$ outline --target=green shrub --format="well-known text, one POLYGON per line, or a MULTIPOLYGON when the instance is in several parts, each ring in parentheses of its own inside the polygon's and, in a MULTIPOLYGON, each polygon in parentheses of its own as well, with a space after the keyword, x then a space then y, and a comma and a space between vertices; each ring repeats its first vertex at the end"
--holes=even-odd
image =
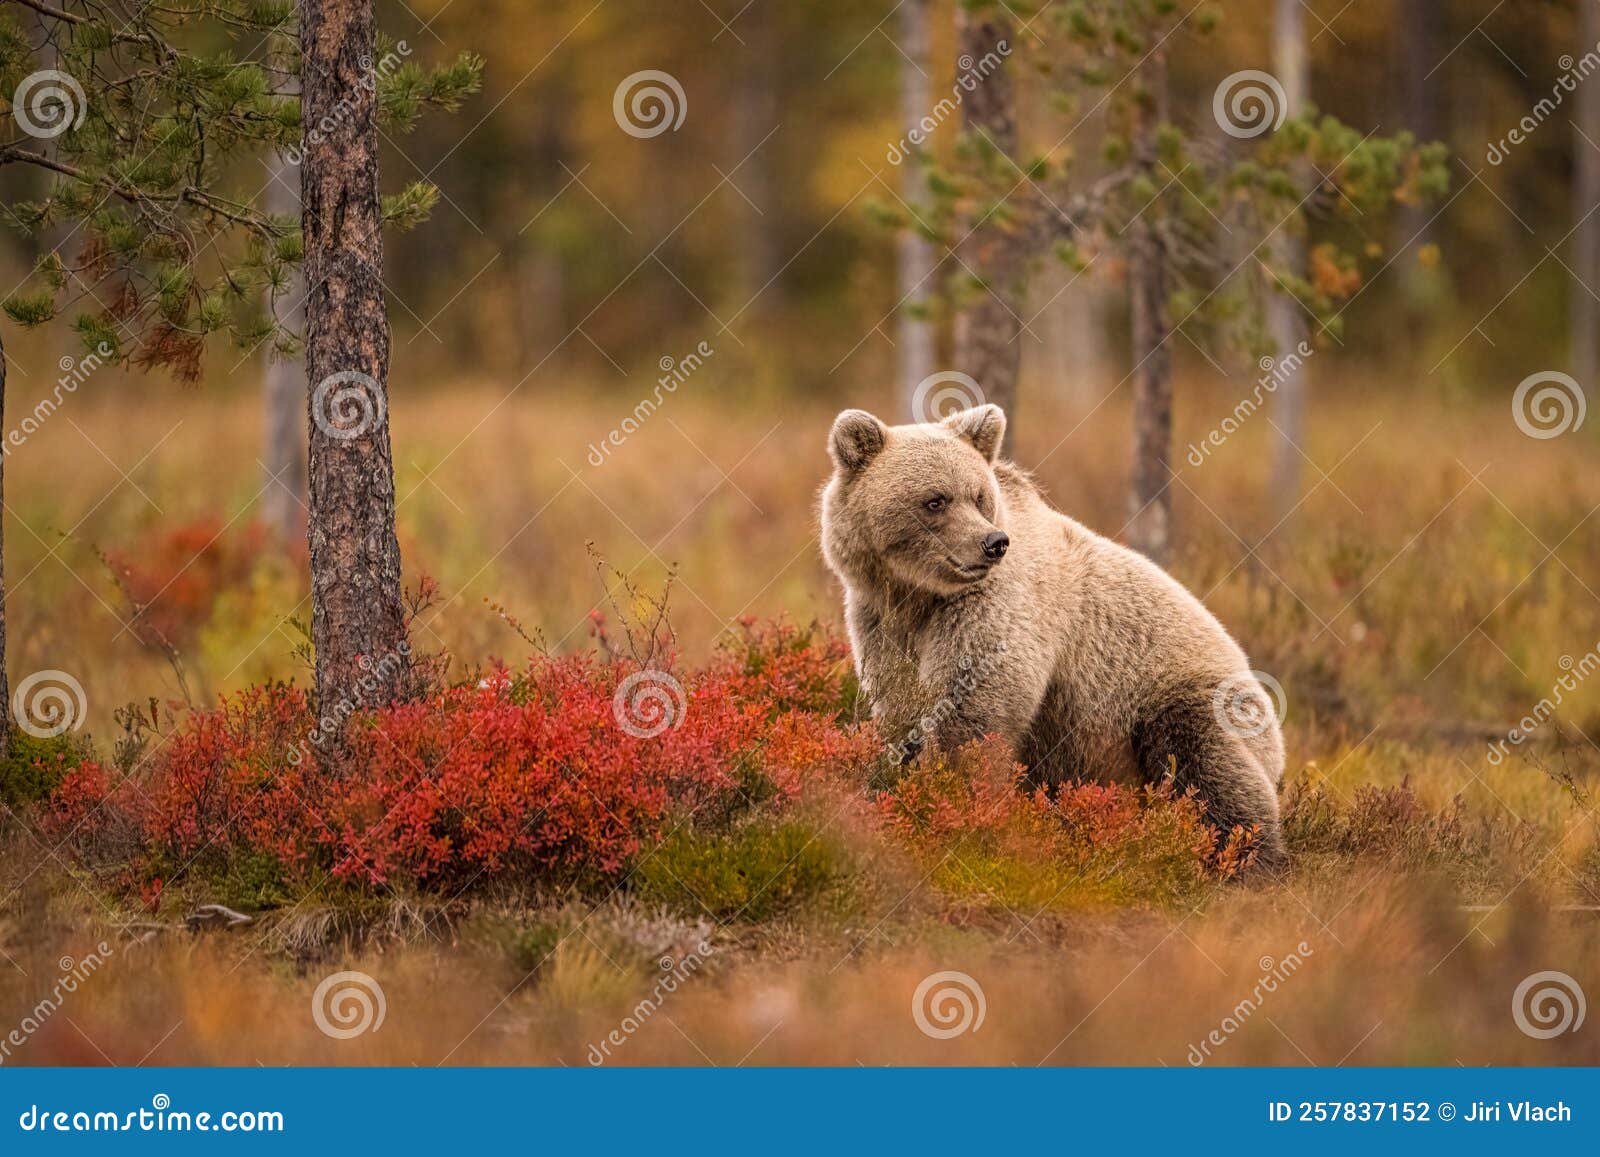
POLYGON ((60 782, 67 772, 77 767, 88 756, 84 746, 68 734, 40 739, 22 731, 12 731, 8 753, 0 763, 0 801, 8 810, 17 811, 49 795, 60 782))
POLYGON ((518 932, 512 940, 511 953, 514 964, 525 973, 537 972, 552 958, 568 932, 557 922, 547 921, 537 923, 518 932))
POLYGON ((726 834, 705 833, 685 824, 642 862, 635 876, 642 894, 694 915, 709 914, 721 920, 763 921, 790 911, 801 903, 822 893, 845 873, 841 849, 806 823, 791 821, 776 824, 751 823, 726 834))
POLYGON ((282 865, 276 856, 266 852, 240 851, 229 855, 214 873, 200 873, 216 901, 232 907, 253 910, 279 907, 293 902, 294 896, 286 880, 282 865))

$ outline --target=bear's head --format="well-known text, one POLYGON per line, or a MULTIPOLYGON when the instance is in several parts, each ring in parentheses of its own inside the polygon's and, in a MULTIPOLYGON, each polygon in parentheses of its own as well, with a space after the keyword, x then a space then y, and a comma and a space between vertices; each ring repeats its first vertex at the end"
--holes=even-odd
POLYGON ((1009 545, 1002 493, 993 469, 1006 428, 1005 412, 992 403, 960 412, 939 422, 890 427, 863 410, 846 410, 835 420, 828 443, 835 473, 824 489, 822 503, 823 551, 830 566, 844 578, 872 586, 894 584, 944 595, 954 594, 982 581, 1002 560, 1009 545))

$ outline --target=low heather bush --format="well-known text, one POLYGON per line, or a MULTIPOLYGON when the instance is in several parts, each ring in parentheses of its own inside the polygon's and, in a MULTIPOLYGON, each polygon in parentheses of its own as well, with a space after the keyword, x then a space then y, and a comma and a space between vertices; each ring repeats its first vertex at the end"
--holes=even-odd
POLYGON ((364 886, 407 884, 455 888, 500 875, 562 883, 613 879, 665 833, 668 817, 701 815, 724 822, 757 804, 779 810, 814 775, 847 773, 877 749, 870 727, 841 724, 837 706, 846 699, 838 645, 814 643, 790 626, 753 631, 705 669, 682 676, 683 704, 669 708, 672 725, 654 736, 628 729, 615 699, 633 664, 599 665, 587 657, 537 658, 522 672, 496 671, 472 683, 351 718, 336 765, 318 766, 319 749, 307 742, 315 717, 304 690, 283 683, 250 688, 188 717, 128 775, 92 759, 66 772, 44 806, 42 831, 95 867, 128 869, 140 881, 237 874, 242 863, 264 891, 328 879, 364 886))
POLYGON ((1166 787, 1135 789, 1116 784, 1064 784, 1052 791, 1025 786, 1021 771, 992 745, 976 745, 960 752, 949 765, 905 778, 877 799, 883 829, 928 864, 931 883, 953 894, 1029 916, 1046 909, 1072 909, 1131 903, 1177 904, 1218 880, 1234 877, 1253 861, 1255 833, 1237 829, 1225 838, 1205 821, 1203 805, 1191 795, 1176 795, 1166 787))

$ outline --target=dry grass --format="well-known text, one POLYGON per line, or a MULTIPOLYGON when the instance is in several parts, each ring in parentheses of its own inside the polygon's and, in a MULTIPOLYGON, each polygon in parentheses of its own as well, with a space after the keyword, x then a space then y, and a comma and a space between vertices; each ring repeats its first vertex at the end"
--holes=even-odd
MULTIPOLYGON (((1592 1032, 1535 1040, 1515 1030, 1510 1014, 1513 990, 1524 976, 1557 965, 1582 978, 1600 950, 1600 930, 1591 913, 1556 912, 1520 895, 1492 913, 1464 910, 1447 887, 1370 864, 1352 864, 1337 872, 1300 873, 1284 887, 1222 890, 1194 913, 952 924, 930 919, 917 892, 880 923, 718 931, 705 965, 659 1004, 611 1058, 618 1063, 1113 1064, 1335 1064, 1595 1064, 1600 1060, 1592 1032), (980 1030, 946 1041, 923 1036, 910 1014, 917 984, 933 972, 953 969, 968 973, 984 992, 987 1014, 980 1030), (1238 1007, 1292 953, 1299 966, 1243 1015, 1238 1007), (1191 1055, 1230 1016, 1240 1022, 1221 1044, 1191 1055)), ((456 927, 438 921, 410 943, 384 941, 295 964, 258 930, 194 938, 176 932, 124 950, 74 994, 16 1056, 24 1063, 294 1064, 579 1064, 649 996, 659 972, 619 950, 613 910, 604 907, 569 918, 554 949, 533 972, 487 915, 456 927), (309 1011, 320 979, 344 968, 362 970, 381 984, 388 1010, 381 1030, 347 1041, 330 1040, 315 1028, 309 1011)), ((98 932, 89 925, 7 937, 18 967, 0 980, 0 1007, 19 1020, 56 975, 56 954, 87 951, 98 932)))

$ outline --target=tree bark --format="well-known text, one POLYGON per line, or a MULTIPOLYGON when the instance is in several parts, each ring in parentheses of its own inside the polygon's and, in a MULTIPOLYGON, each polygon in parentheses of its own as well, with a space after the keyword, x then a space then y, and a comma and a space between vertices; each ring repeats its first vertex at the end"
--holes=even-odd
MULTIPOLYGON (((268 350, 263 371, 263 482, 262 517, 267 526, 284 542, 299 533, 304 520, 307 483, 305 459, 300 431, 305 371, 299 359, 283 358, 268 350)), ((272 178, 265 197, 268 209, 276 213, 298 212, 300 200, 293 183, 298 179, 284 157, 276 152, 269 161, 272 178)), ((279 323, 297 331, 304 328, 304 282, 295 274, 289 281, 282 299, 274 306, 279 323)))
POLYGON ((1132 321, 1132 355, 1134 359, 1134 441, 1129 544, 1163 566, 1170 556, 1172 391, 1170 352, 1166 343, 1167 330, 1166 309, 1167 287, 1166 258, 1158 231, 1142 220, 1134 226, 1129 268, 1132 321))
MULTIPOLYGON (((1128 542, 1162 566, 1170 556, 1172 391, 1170 350, 1167 345, 1166 301, 1168 294, 1167 258, 1160 230, 1146 212, 1130 228, 1129 280, 1134 388, 1134 442, 1128 542)), ((1165 97, 1165 58, 1159 50, 1148 56, 1141 70, 1150 98, 1142 104, 1136 129, 1139 156, 1144 164, 1154 167, 1154 130, 1161 118, 1165 97)))
POLYGON ((306 281, 312 288, 306 302, 310 505, 308 525, 317 708, 324 719, 402 696, 408 676, 399 549, 395 531, 395 491, 389 436, 387 383, 390 343, 381 282, 382 248, 375 91, 368 87, 375 51, 372 0, 303 0, 301 10, 303 124, 307 125, 301 176, 306 281))
MULTIPOLYGON (((1439 138, 1440 83, 1428 77, 1428 69, 1441 58, 1445 49, 1454 39, 1444 34, 1448 19, 1447 9, 1433 0, 1402 0, 1399 13, 1401 51, 1397 63, 1404 114, 1403 124, 1414 133, 1418 142, 1429 142, 1439 138), (1417 68, 1419 61, 1428 67, 1417 68)), ((1425 205, 1406 206, 1402 214, 1403 235, 1419 246, 1431 240, 1433 211, 1425 205)), ((1406 262, 1403 267, 1409 273, 1417 268, 1416 262, 1406 262)))
MULTIPOLYGON (((913 309, 924 302, 930 293, 936 264, 932 243, 912 227, 899 233, 897 261, 899 313, 898 332, 898 364, 904 413, 914 421, 913 402, 917 386, 934 372, 935 338, 932 322, 913 315, 913 309)), ((901 54, 901 127, 906 133, 933 110, 929 72, 928 0, 904 0, 900 10, 901 54)), ((926 203, 921 166, 908 156, 902 163, 902 196, 914 214, 923 215, 926 203)))
MULTIPOLYGON (((3 517, 0 517, 0 759, 8 755, 10 734, 12 725, 7 667, 4 562, 3 517)), ((0 438, 6 437, 4 410, 7 362, 3 342, 0 337, 0 438)), ((0 510, 3 510, 4 476, 4 452, 0 448, 0 510)))
MULTIPOLYGON (((1287 516, 1297 503, 1301 477, 1306 385, 1303 366, 1282 377, 1276 391, 1277 435, 1274 442, 1272 490, 1280 518, 1287 516)), ((1284 89, 1287 117, 1300 114, 1306 97, 1307 60, 1301 0, 1275 0, 1273 55, 1275 75, 1284 89)), ((1268 301, 1269 330, 1280 366, 1307 336, 1303 307, 1286 293, 1273 292, 1268 301)), ((1299 277, 1304 272, 1305 250, 1303 239, 1280 232, 1275 244, 1279 264, 1299 277)))
MULTIPOLYGON (((1022 239, 991 219, 976 226, 961 247, 963 263, 987 286, 959 318, 956 329, 957 368, 975 379, 985 401, 1002 406, 1011 418, 1005 440, 1012 441, 1020 364, 1021 311, 1024 303, 1024 252, 1022 239)), ((1014 83, 1005 55, 1009 52, 1012 32, 1006 21, 960 9, 959 45, 962 58, 972 61, 962 70, 974 68, 992 54, 1002 62, 965 93, 963 106, 966 128, 987 140, 1014 163, 1017 143, 1014 83)), ((1005 164, 1005 180, 1013 181, 1017 170, 1005 164)))
MULTIPOLYGON (((1573 148, 1575 153, 1572 192, 1572 215, 1577 227, 1573 240, 1572 261, 1576 281, 1570 285, 1570 359, 1574 376, 1585 390, 1594 390, 1600 366, 1596 343, 1600 338, 1600 304, 1588 287, 1600 283, 1600 213, 1592 212, 1600 198, 1600 121, 1600 87, 1585 81, 1578 86, 1573 148)), ((1593 0, 1581 0, 1579 55, 1600 40, 1600 5, 1593 0)))

